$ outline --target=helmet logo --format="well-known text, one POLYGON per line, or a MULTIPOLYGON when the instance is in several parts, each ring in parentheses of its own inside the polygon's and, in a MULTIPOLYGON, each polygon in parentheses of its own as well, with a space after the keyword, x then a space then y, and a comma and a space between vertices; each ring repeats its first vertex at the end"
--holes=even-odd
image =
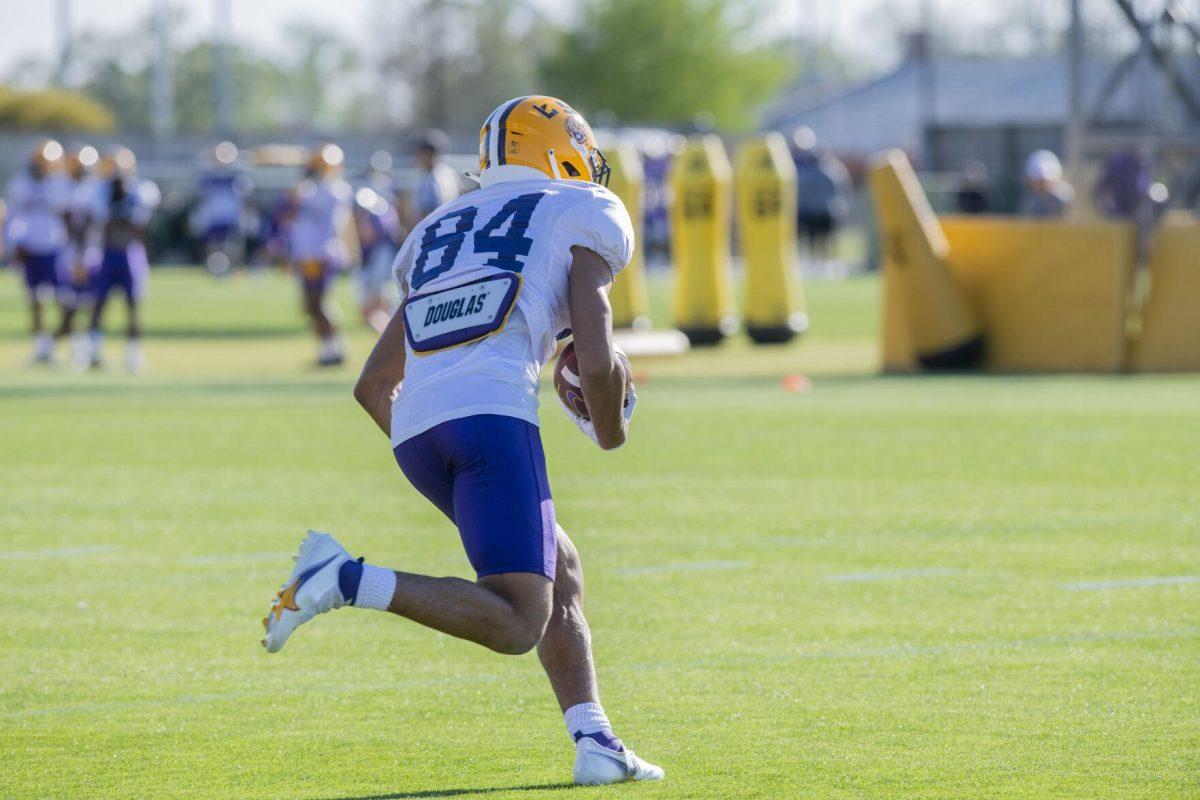
POLYGON ((551 119, 559 113, 558 109, 549 109, 549 103, 545 103, 541 105, 534 105, 533 110, 539 113, 547 119, 551 119))
POLYGON ((581 122, 578 117, 571 115, 565 118, 564 125, 569 135, 580 145, 586 144, 588 133, 585 127, 581 122))

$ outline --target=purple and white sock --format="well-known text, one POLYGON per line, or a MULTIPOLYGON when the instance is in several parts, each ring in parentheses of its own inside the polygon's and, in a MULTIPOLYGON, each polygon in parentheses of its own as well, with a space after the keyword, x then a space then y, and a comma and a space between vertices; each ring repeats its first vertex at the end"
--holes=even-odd
POLYGON ((614 734, 610 723, 601 705, 596 703, 581 703, 568 708, 564 714, 567 730, 576 743, 583 738, 590 738, 605 747, 619 752, 623 750, 622 742, 614 734))
POLYGON ((363 563, 359 560, 344 562, 339 571, 339 588, 348 604, 361 608, 366 608, 386 611, 390 606, 396 587, 396 573, 392 570, 363 563))

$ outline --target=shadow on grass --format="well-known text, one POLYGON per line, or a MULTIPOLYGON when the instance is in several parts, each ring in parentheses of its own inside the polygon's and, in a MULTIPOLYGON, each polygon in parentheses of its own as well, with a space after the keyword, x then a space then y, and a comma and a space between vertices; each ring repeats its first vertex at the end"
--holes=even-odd
POLYGON ((227 397, 237 396, 282 395, 298 396, 335 394, 349 396, 355 375, 348 371, 319 371, 314 367, 304 374, 311 376, 309 380, 268 378, 259 380, 233 378, 225 381, 190 378, 186 376, 170 378, 170 382, 141 381, 121 375, 100 383, 88 384, 75 381, 63 384, 37 384, 21 386, 0 386, 0 400, 17 400, 43 398, 60 400, 67 399, 121 397, 200 397, 208 395, 227 397))
MULTIPOLYGON (((223 326, 210 324, 158 326, 152 323, 144 327, 144 334, 148 339, 168 341, 213 340, 213 341, 278 339, 306 336, 310 330, 300 322, 275 325, 233 325, 223 326)), ((31 336, 26 329, 0 329, 0 341, 26 341, 31 336)), ((125 332, 120 322, 123 318, 118 315, 117 324, 107 327, 105 333, 110 337, 121 339, 125 332)))
POLYGON ((167 340, 211 339, 216 340, 239 339, 256 339, 298 337, 308 334, 308 329, 301 324, 288 324, 274 327, 260 326, 235 326, 211 327, 207 326, 187 327, 182 326, 170 327, 160 327, 148 326, 146 335, 153 338, 167 340))
POLYGON ((502 792, 524 792, 569 789, 575 788, 574 783, 558 783, 531 785, 423 790, 364 796, 345 796, 333 798, 324 798, 320 800, 413 800, 419 798, 449 798, 491 794, 502 792))

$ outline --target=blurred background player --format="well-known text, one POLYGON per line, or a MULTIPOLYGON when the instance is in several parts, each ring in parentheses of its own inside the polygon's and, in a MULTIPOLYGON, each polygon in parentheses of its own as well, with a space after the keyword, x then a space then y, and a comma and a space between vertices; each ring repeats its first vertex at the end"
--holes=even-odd
POLYGON ((412 191, 408 207, 408 217, 405 221, 406 227, 410 229, 443 204, 459 196, 460 185, 457 173, 442 159, 449 146, 449 140, 445 133, 437 129, 429 129, 416 140, 415 150, 420 176, 412 191))
POLYGON ((319 345, 317 365, 322 366, 336 366, 343 363, 345 356, 344 347, 336 322, 339 315, 336 305, 327 296, 336 274, 347 265, 347 248, 344 238, 346 229, 352 230, 351 205, 353 201, 351 187, 340 177, 344 156, 340 147, 330 143, 319 147, 309 160, 304 178, 295 188, 293 198, 294 206, 289 238, 290 259, 300 279, 305 313, 310 317, 319 345))
POLYGON ((47 331, 43 308, 55 295, 59 280, 59 262, 67 243, 67 230, 64 218, 71 191, 70 182, 61 170, 64 152, 60 142, 46 139, 35 148, 25 169, 14 175, 8 184, 6 195, 8 210, 5 232, 6 250, 23 268, 31 315, 31 332, 34 339, 33 362, 48 363, 53 362, 53 339, 47 331))
POLYGON ((66 161, 66 174, 70 181, 68 200, 64 215, 67 232, 67 243, 59 263, 59 301, 62 307, 62 321, 55 335, 57 339, 70 338, 72 358, 76 366, 85 367, 91 362, 89 338, 85 332, 75 332, 75 320, 81 309, 88 310, 94 301, 95 271, 99 257, 99 231, 94 223, 97 217, 97 207, 102 184, 96 173, 99 165, 99 153, 95 147, 87 145, 74 148, 68 155, 66 161))
POLYGON ((973 159, 966 164, 963 170, 960 182, 955 193, 955 203, 957 211, 962 214, 976 215, 989 213, 990 207, 989 197, 990 189, 987 168, 983 162, 977 159, 973 159))
POLYGON ((1133 219, 1145 203, 1151 202, 1152 170, 1151 160, 1144 154, 1134 151, 1123 151, 1109 155, 1093 191, 1093 204, 1098 213, 1106 217, 1117 219, 1133 219))
POLYGON ((828 270, 829 243, 849 211, 850 178, 847 170, 840 160, 819 145, 814 132, 805 126, 795 130, 792 140, 793 159, 797 172, 797 227, 799 235, 808 242, 808 254, 815 267, 828 270))
POLYGON ((1025 165, 1026 192, 1021 205, 1021 213, 1026 216, 1041 218, 1056 218, 1064 215, 1074 198, 1074 190, 1063 178, 1062 164, 1056 154, 1048 150, 1038 150, 1030 155, 1025 165))
POLYGON ((390 154, 381 150, 373 154, 370 161, 371 169, 361 186, 355 191, 354 217, 361 257, 361 267, 359 274, 360 307, 363 321, 377 332, 382 332, 395 309, 396 299, 394 283, 391 278, 391 266, 403 236, 398 213, 394 202, 395 188, 390 172, 392 161, 390 154))
POLYGON ((242 222, 246 201, 253 187, 250 177, 238 167, 239 149, 231 141, 222 141, 212 151, 210 168, 202 175, 198 186, 199 200, 193 219, 193 229, 204 243, 206 268, 215 275, 225 274, 234 266, 244 261, 245 245, 242 222))
POLYGON ((144 359, 140 345, 139 305, 144 298, 148 287, 149 269, 145 248, 146 227, 159 200, 159 190, 153 182, 140 180, 136 174, 136 158, 129 148, 118 148, 105 162, 105 177, 98 194, 96 217, 100 230, 101 256, 95 284, 95 298, 89 334, 93 368, 102 366, 102 330, 103 318, 109 296, 114 289, 120 289, 125 296, 127 315, 127 335, 126 368, 132 372, 137 373, 144 367, 144 359))

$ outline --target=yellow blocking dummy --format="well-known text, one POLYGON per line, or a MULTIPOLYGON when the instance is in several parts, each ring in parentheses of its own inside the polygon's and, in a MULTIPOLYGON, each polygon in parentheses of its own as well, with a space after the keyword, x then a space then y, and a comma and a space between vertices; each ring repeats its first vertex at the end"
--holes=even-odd
POLYGON ((745 322, 748 335, 757 343, 787 342, 807 328, 808 320, 803 311, 801 291, 797 277, 796 200, 796 172, 785 139, 776 131, 761 137, 748 139, 739 147, 735 178, 740 250, 744 264, 744 295, 745 322))
POLYGON ((1109 222, 1083 222, 1041 221, 1004 217, 943 217, 941 221, 950 246, 949 264, 980 314, 987 336, 986 369, 1005 372, 1119 371, 1123 360, 1124 300, 1132 253, 1132 226, 1109 222))
MULTIPOLYGON (((962 369, 976 366, 983 356, 982 326, 947 262, 950 247, 910 164, 902 152, 892 149, 873 158, 869 174, 871 191, 878 217, 880 235, 885 251, 885 272, 889 290, 897 303, 891 310, 902 315, 917 362, 927 369, 962 369)), ((885 322, 885 330, 895 329, 900 324, 893 315, 885 322)), ((895 353, 885 352, 885 365, 893 366, 898 357, 895 353)))
POLYGON ((674 158, 669 179, 671 190, 671 245, 675 276, 674 317, 677 325, 694 345, 715 344, 737 327, 733 307, 730 257, 730 210, 731 166, 720 138, 712 134, 692 136, 681 152, 674 158))
POLYGON ((1134 371, 1159 371, 1200 370, 1200 287, 1200 225, 1181 214, 1168 219, 1156 234, 1150 264, 1150 284, 1141 337, 1132 343, 1130 368, 1134 371))

